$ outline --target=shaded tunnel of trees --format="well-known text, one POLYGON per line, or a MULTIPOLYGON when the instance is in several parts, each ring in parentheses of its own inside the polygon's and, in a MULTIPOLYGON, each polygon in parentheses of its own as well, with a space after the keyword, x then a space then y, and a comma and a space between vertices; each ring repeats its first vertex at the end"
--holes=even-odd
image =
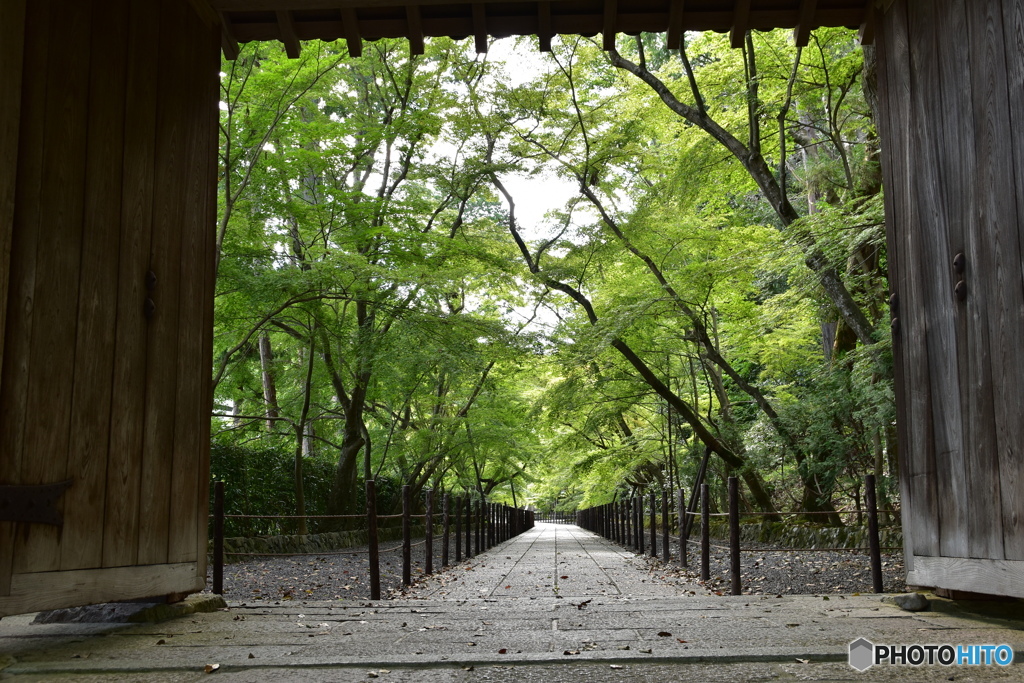
MULTIPOLYGON (((897 509, 895 413, 873 51, 846 29, 819 29, 805 48, 795 48, 789 31, 748 32, 742 49, 730 49, 728 35, 687 34, 683 50, 665 51, 663 36, 622 37, 609 53, 592 39, 563 37, 546 56, 507 39, 480 56, 469 41, 430 40, 424 55, 410 56, 406 41, 379 40, 352 58, 342 43, 310 43, 292 60, 277 43, 251 43, 223 66, 212 473, 243 497, 249 510, 281 514, 349 514, 363 510, 363 479, 376 478, 384 513, 398 505, 397 490, 473 491, 504 503, 566 510, 603 504, 649 487, 688 488, 701 470, 721 501, 729 475, 742 477, 748 509, 823 512, 860 507, 863 474, 876 474, 884 520, 897 509)), ((300 520, 292 532, 315 531, 300 520)))

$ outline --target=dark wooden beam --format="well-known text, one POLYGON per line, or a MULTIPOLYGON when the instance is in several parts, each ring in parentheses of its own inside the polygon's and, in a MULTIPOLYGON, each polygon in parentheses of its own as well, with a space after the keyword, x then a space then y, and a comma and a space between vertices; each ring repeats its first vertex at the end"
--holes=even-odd
POLYGON ((422 55, 424 52, 424 36, 422 27, 421 14, 419 5, 408 5, 406 8, 406 14, 408 26, 408 37, 411 55, 422 55))
POLYGON ((290 11, 284 10, 277 10, 276 14, 280 35, 280 40, 284 44, 288 57, 292 59, 296 59, 300 56, 301 50, 301 46, 295 30, 290 11))
POLYGON ((602 39, 603 49, 607 51, 615 49, 616 35, 617 0, 604 0, 602 39))
POLYGON ((681 48, 683 33, 683 17, 685 9, 685 0, 670 0, 669 22, 667 30, 666 43, 667 49, 673 50, 681 48))
POLYGON ((798 23, 794 31, 794 41, 796 46, 803 47, 808 44, 810 34, 814 26, 813 22, 817 4, 817 0, 801 0, 798 23))
POLYGON ((357 16, 355 10, 350 8, 346 9, 342 8, 341 12, 345 38, 347 46, 350 56, 356 58, 361 57, 362 53, 362 40, 359 29, 357 16))
POLYGON ((542 52, 551 52, 552 48, 551 44, 553 35, 551 11, 551 2, 538 2, 538 28, 539 50, 542 52))
POLYGON ((240 49, 238 41, 234 35, 230 19, 221 13, 221 49, 226 59, 231 60, 237 59, 240 49))
POLYGON ((488 38, 486 14, 486 7, 481 3, 477 2, 472 5, 473 22, 476 52, 480 54, 488 52, 488 38))
POLYGON ((874 0, 867 0, 864 12, 864 17, 859 30, 859 38, 862 45, 869 45, 874 43, 874 26, 877 14, 874 0))
POLYGON ((215 12, 205 0, 189 0, 189 2, 196 11, 202 21, 210 28, 214 27, 220 23, 217 13, 215 12))
MULTIPOLYGON (((473 2, 448 1, 452 11, 436 15, 425 9, 419 10, 424 0, 410 5, 368 9, 365 16, 360 10, 294 10, 291 15, 299 40, 350 38, 351 22, 343 19, 349 12, 358 14, 357 35, 368 39, 410 37, 410 7, 419 15, 419 37, 448 36, 458 38, 474 35, 473 2)), ((589 4, 564 3, 536 2, 536 12, 522 13, 523 3, 496 4, 485 0, 479 0, 486 9, 486 22, 489 35, 539 35, 541 50, 550 49, 550 42, 556 34, 594 35, 606 29, 605 0, 590 0, 589 4)), ((684 31, 706 31, 731 32, 741 45, 747 31, 797 26, 800 0, 791 0, 792 5, 767 10, 753 9, 750 0, 740 0, 740 19, 735 11, 736 0, 728 0, 723 6, 734 10, 709 9, 705 4, 696 10, 694 3, 686 3, 680 28, 680 38, 684 31)), ((663 32, 669 24, 670 3, 637 9, 633 5, 617 0, 613 29, 617 33, 663 32)), ((225 16, 233 20, 233 36, 238 42, 278 40, 281 32, 273 12, 240 12, 224 11, 225 16)), ((837 9, 833 4, 841 0, 817 0, 814 22, 822 26, 860 26, 865 16, 864 7, 845 4, 837 9)), ((364 6, 370 8, 370 0, 362 0, 364 6)))
POLYGON ((736 0, 733 16, 733 21, 730 33, 730 43, 732 48, 737 49, 743 46, 746 34, 749 26, 750 14, 750 0, 736 0))

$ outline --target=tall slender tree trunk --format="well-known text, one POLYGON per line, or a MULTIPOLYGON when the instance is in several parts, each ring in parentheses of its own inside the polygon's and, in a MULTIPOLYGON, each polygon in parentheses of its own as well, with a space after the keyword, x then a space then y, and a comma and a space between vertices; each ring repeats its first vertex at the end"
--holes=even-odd
POLYGON ((273 432, 275 418, 279 418, 279 412, 275 380, 273 373, 273 354, 269 335, 264 332, 260 334, 258 343, 261 365, 262 381, 266 418, 266 428, 268 432, 273 432))

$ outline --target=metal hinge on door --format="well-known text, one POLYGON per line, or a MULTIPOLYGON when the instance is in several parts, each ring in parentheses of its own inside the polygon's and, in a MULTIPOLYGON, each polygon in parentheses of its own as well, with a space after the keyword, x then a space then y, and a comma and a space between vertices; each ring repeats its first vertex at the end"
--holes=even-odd
POLYGON ((0 521, 47 524, 61 527, 63 523, 62 513, 57 509, 56 503, 66 490, 73 484, 73 479, 57 483, 42 485, 0 485, 0 521))

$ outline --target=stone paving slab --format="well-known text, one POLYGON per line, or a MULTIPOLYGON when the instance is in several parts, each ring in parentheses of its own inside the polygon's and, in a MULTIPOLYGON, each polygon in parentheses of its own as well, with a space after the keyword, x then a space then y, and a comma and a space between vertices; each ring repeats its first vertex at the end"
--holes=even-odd
POLYGON ((31 624, 32 615, 0 619, 0 679, 18 681, 83 680, 185 681, 202 679, 205 665, 218 664, 217 677, 230 681, 297 680, 368 680, 370 671, 384 681, 534 680, 556 681, 711 680, 937 680, 1024 680, 1022 664, 1014 664, 1009 670, 891 667, 860 675, 846 664, 848 643, 861 636, 878 643, 1010 644, 1024 660, 1024 621, 975 617, 953 611, 909 613, 881 602, 881 596, 716 596, 697 586, 672 585, 639 568, 632 554, 578 528, 552 525, 540 527, 427 581, 399 601, 282 602, 278 605, 233 603, 226 610, 190 615, 160 624, 31 624))

